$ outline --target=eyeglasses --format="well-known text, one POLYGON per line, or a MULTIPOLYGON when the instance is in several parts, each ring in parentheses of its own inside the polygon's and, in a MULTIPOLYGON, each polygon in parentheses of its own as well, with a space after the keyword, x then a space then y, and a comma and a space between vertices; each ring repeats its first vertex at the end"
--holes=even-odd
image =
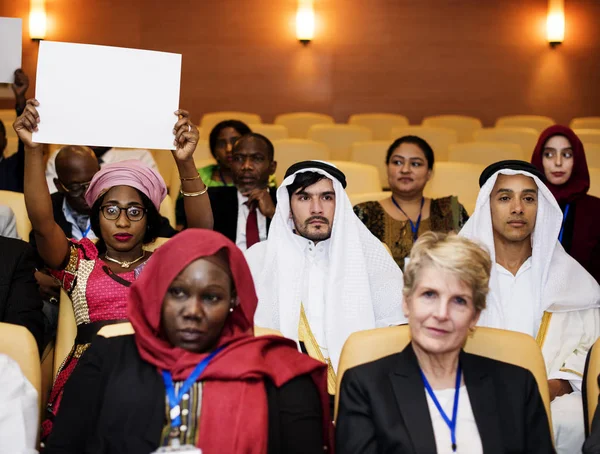
POLYGON ((117 220, 121 216, 121 212, 124 210, 129 221, 136 222, 141 221, 145 215, 147 210, 144 208, 137 206, 132 206, 125 208, 120 207, 116 205, 104 205, 99 208, 106 220, 117 220))
POLYGON ((75 183, 69 186, 67 186, 59 180, 59 182, 62 187, 67 193, 73 197, 77 197, 80 196, 86 192, 88 188, 91 183, 91 181, 86 182, 82 183, 75 183))

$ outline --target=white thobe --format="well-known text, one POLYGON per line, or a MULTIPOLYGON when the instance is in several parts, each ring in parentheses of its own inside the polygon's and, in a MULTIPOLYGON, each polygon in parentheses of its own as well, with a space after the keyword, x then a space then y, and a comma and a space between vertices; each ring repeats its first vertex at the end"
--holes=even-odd
POLYGON ((0 353, 0 454, 29 454, 38 453, 35 449, 38 429, 38 422, 39 412, 37 391, 23 375, 17 363, 6 355, 0 353))
MULTIPOLYGON (((541 348, 545 363, 548 379, 568 380, 574 392, 554 399, 551 404, 551 409, 557 454, 571 454, 580 452, 584 439, 584 426, 581 393, 582 380, 585 363, 585 358, 590 347, 596 339, 600 324, 599 315, 597 309, 589 309, 564 312, 553 312, 541 348)), ((532 309, 533 293, 531 259, 528 259, 514 275, 496 263, 501 305, 505 315, 505 325, 501 328, 522 332, 537 337, 543 314, 535 314, 532 309)))
MULTIPOLYGON (((246 229, 247 219, 250 211, 247 204, 248 198, 237 191, 238 207, 238 214, 236 234, 236 245, 243 251, 247 250, 246 235, 246 229)), ((257 221, 260 241, 265 241, 267 238, 267 222, 266 218, 257 207, 257 221)))

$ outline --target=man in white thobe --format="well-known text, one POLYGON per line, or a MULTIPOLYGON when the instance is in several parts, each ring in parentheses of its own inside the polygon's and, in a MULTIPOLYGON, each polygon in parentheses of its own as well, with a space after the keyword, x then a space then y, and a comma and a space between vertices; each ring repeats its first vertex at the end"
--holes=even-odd
POLYGON ((316 358, 327 363, 329 367, 328 386, 330 395, 335 393, 335 375, 343 345, 350 334, 357 331, 406 322, 401 310, 403 280, 401 271, 380 241, 376 239, 355 215, 345 190, 346 182, 344 174, 331 164, 319 161, 304 161, 291 166, 277 192, 277 206, 267 240, 253 246, 245 253, 253 275, 259 300, 255 318, 256 326, 280 330, 284 336, 298 341, 303 351, 316 358))
POLYGON ((557 202, 542 181, 543 177, 531 164, 520 161, 502 161, 486 168, 479 179, 481 188, 474 213, 459 234, 480 242, 489 250, 494 261, 486 310, 482 314, 478 325, 524 332, 535 338, 542 349, 547 371, 556 448, 558 453, 580 453, 584 438, 584 427, 581 394, 582 380, 587 353, 600 334, 600 288, 594 278, 577 262, 565 252, 558 239, 563 216, 557 202))

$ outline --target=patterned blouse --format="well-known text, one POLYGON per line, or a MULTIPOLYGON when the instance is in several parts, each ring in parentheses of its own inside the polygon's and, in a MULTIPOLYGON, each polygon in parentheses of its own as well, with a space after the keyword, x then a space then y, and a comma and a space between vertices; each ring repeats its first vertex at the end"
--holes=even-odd
MULTIPOLYGON (((401 269, 404 269, 404 259, 409 256, 413 243, 413 235, 409 221, 398 221, 387 214, 379 202, 372 201, 359 204, 354 207, 354 212, 370 231, 375 236, 387 245, 391 251, 394 259, 401 269)), ((467 212, 454 195, 443 198, 431 200, 430 217, 422 220, 418 230, 418 236, 428 231, 442 232, 447 233, 453 231, 458 232, 469 218, 467 212)))

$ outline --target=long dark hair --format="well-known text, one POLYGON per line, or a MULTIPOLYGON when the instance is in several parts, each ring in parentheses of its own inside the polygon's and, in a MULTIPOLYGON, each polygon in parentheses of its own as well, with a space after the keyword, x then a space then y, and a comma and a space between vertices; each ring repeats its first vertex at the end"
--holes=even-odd
POLYGON ((238 120, 232 120, 226 120, 219 123, 211 130, 209 137, 209 146, 212 156, 216 159, 215 149, 219 134, 224 129, 229 127, 234 129, 238 133, 243 136, 252 132, 250 128, 244 123, 238 120))

